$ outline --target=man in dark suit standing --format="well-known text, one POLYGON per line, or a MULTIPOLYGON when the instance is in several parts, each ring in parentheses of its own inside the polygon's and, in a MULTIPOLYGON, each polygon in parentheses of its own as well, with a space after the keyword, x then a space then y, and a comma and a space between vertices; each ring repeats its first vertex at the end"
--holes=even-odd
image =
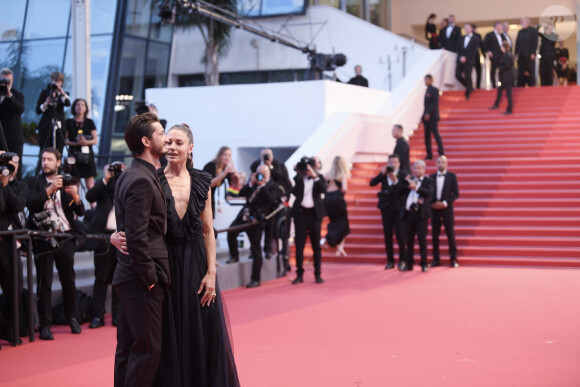
POLYGON ((395 124, 392 129, 392 136, 396 139, 396 143, 394 148, 393 153, 398 155, 400 162, 400 168, 408 173, 410 172, 411 168, 410 169, 409 153, 410 149, 409 145, 407 141, 403 136, 403 127, 399 124, 395 124))
POLYGON ((426 166, 424 160, 417 160, 413 166, 413 175, 407 176, 403 187, 404 208, 401 213, 405 231, 405 236, 407 245, 406 250, 406 259, 398 268, 402 271, 408 271, 413 270, 414 260, 414 241, 416 234, 420 248, 421 262, 420 264, 423 272, 427 272, 427 236, 428 222, 431 215, 431 198, 433 191, 433 183, 429 177, 425 175, 426 166))
POLYGON ((473 33, 471 24, 464 24, 465 35, 459 39, 459 44, 457 50, 457 57, 456 78, 466 89, 465 94, 467 100, 473 90, 472 79, 472 71, 474 67, 480 44, 479 40, 473 33))
POLYGON ((309 159, 304 157, 295 167, 297 174, 294 178, 295 185, 293 191, 295 198, 292 210, 292 215, 294 219, 296 260, 296 270, 297 276, 292 283, 295 284, 303 283, 303 275, 304 271, 303 266, 303 253, 307 235, 309 236, 313 253, 315 276, 315 282, 321 285, 324 281, 321 277, 321 248, 320 244, 321 234, 321 223, 326 214, 322 196, 326 191, 326 182, 323 176, 315 171, 315 162, 312 157, 309 159))
POLYGON ((482 36, 477 31, 477 26, 473 23, 473 35, 478 38, 479 44, 475 59, 474 66, 476 74, 476 85, 477 89, 481 89, 482 67, 481 68, 480 51, 485 58, 485 52, 483 47, 483 43, 482 36))
POLYGON ((503 91, 505 88, 508 104, 505 114, 512 114, 513 108, 512 93, 512 89, 514 81, 513 74, 514 60, 511 52, 509 49, 509 42, 505 41, 502 44, 502 55, 499 66, 499 78, 501 85, 498 87, 496 100, 494 104, 490 109, 493 110, 498 109, 503 91))
POLYGON ((490 59, 491 67, 490 76, 493 89, 496 87, 496 73, 499 66, 500 59, 502 54, 501 47, 502 43, 505 39, 502 33, 502 22, 494 22, 494 30, 488 33, 485 37, 483 45, 486 52, 490 59))
POLYGON ((378 203, 377 207, 381 210, 385 245, 387 257, 387 261, 386 270, 394 268, 393 228, 394 228, 399 250, 399 265, 404 262, 405 256, 405 243, 404 234, 401 225, 402 194, 403 184, 407 174, 400 169, 400 161, 397 154, 391 154, 389 158, 388 164, 384 166, 380 173, 370 181, 370 186, 375 186, 381 183, 381 191, 378 192, 378 203))
POLYGON ((351 78, 348 82, 348 84, 360 86, 365 87, 369 87, 369 85, 368 80, 364 77, 362 75, 362 68, 360 65, 356 65, 354 69, 355 73, 355 77, 351 78))
POLYGON ((432 159, 431 135, 432 133, 437 143, 439 155, 444 155, 444 150, 442 140, 438 131, 438 122, 440 118, 439 113, 439 90, 433 86, 433 76, 429 74, 425 76, 425 84, 427 87, 424 100, 424 112, 422 117, 422 121, 424 126, 424 133, 426 152, 427 154, 426 159, 428 160, 432 159))
POLYGON ((554 31, 552 25, 546 24, 543 29, 543 33, 538 31, 539 33, 541 43, 539 48, 540 60, 540 74, 541 86, 553 86, 554 62, 556 58, 556 42, 559 41, 559 36, 554 31))
POLYGON ((538 31, 534 28, 530 26, 530 20, 527 18, 521 18, 521 24, 522 28, 518 33, 515 48, 515 54, 518 65, 518 86, 522 87, 526 85, 535 86, 535 61, 538 42, 538 31))
POLYGON ((118 179, 115 194, 115 214, 118 232, 125 232, 126 239, 127 255, 117 251, 117 264, 114 270, 112 282, 120 300, 115 361, 114 386, 151 386, 158 367, 161 351, 162 323, 162 308, 166 289, 171 285, 171 279, 168 252, 164 234, 167 229, 166 200, 154 169, 161 157, 167 153, 168 139, 157 117, 151 113, 144 113, 131 119, 125 130, 124 138, 134 158, 131 166, 126 169, 118 179))
POLYGON ((441 156, 437 158, 437 167, 438 171, 430 176, 431 180, 435 183, 435 193, 431 199, 432 215, 431 222, 432 228, 433 260, 430 266, 433 267, 440 266, 439 241, 441 222, 442 220, 444 226, 448 241, 450 257, 450 266, 455 268, 459 266, 457 260, 457 249, 454 230, 454 218, 453 203, 459 196, 459 191, 457 179, 455 174, 447 170, 448 162, 446 156, 441 156))
POLYGON ((458 44, 461 37, 461 29, 455 25, 455 16, 451 14, 448 18, 448 23, 446 27, 440 31, 440 39, 442 48, 452 52, 457 52, 458 44))
MULTIPOLYGON (((0 143, 0 150, 18 153, 20 160, 22 160, 23 152, 24 135, 23 130, 21 116, 24 111, 24 95, 13 87, 13 71, 7 68, 3 68, 0 72, 0 78, 9 83, 4 86, 0 86, 0 123, 6 140, 6 144, 0 143)), ((17 178, 22 179, 22 168, 19 168, 17 178)))

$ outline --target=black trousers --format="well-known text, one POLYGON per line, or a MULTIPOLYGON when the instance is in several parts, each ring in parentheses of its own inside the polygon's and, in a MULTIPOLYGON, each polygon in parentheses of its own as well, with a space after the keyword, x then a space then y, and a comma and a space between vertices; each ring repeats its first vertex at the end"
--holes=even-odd
POLYGON ((389 208, 381 209, 381 213, 383 226, 384 238, 388 264, 394 264, 393 230, 394 228, 399 250, 399 263, 404 262, 405 258, 405 248, 406 250, 403 226, 400 217, 400 210, 393 211, 389 208))
POLYGON ((526 85, 530 86, 535 86, 536 82, 535 75, 535 61, 528 58, 523 58, 519 57, 518 60, 518 81, 517 83, 518 87, 522 87, 526 85), (527 75, 524 73, 526 72, 530 73, 527 75))
POLYGON ((304 272, 303 264, 304 256, 303 254, 307 235, 310 239, 311 245, 313 252, 315 275, 318 276, 321 274, 321 249, 320 245, 321 233, 321 220, 316 214, 314 208, 310 209, 300 208, 298 215, 294 219, 295 231, 296 259, 297 275, 301 277, 304 272))
POLYGON ((407 243, 406 254, 406 264, 412 267, 414 264, 414 250, 415 234, 417 237, 420 249, 421 265, 427 265, 427 239, 428 219, 424 219, 420 216, 420 212, 415 212, 405 211, 404 222, 406 242, 407 243))
POLYGON ((165 296, 165 290, 159 285, 154 286, 151 290, 147 290, 140 281, 132 281, 114 286, 120 301, 117 332, 117 344, 115 356, 114 377, 114 385, 131 387, 152 386, 159 363, 161 353, 163 301, 165 296))
MULTIPOLYGON (((230 254, 233 258, 239 258, 239 254, 237 242, 237 236, 242 232, 246 232, 247 235, 250 241, 250 249, 253 257, 252 262, 252 275, 251 277, 252 281, 260 281, 261 275, 261 271, 263 260, 261 245, 262 234, 264 233, 263 225, 257 225, 241 231, 229 231, 227 235, 228 243, 230 254)), ((231 227, 244 224, 243 217, 243 209, 229 227, 231 227)))
POLYGON ((499 60, 494 61, 494 60, 489 61, 491 62, 490 78, 491 80, 492 88, 496 88, 496 74, 500 64, 499 60))
POLYGON ((481 65, 479 53, 477 53, 475 61, 474 66, 476 74, 476 85, 477 89, 481 89, 482 68, 481 65))
POLYGON ((513 108, 512 90, 513 86, 512 85, 512 81, 508 79, 507 81, 502 81, 500 86, 497 89, 497 93, 496 100, 494 104, 494 106, 499 106, 504 89, 505 89, 507 98, 508 104, 506 111, 512 112, 513 108))
POLYGON ((432 157, 431 134, 432 134, 436 141, 438 147, 438 151, 439 155, 444 155, 444 149, 441 137, 438 131, 438 120, 434 120, 430 119, 429 121, 423 120, 424 130, 425 144, 427 155, 428 157, 432 157))
POLYGON ((433 210, 431 222, 432 230, 433 260, 438 262, 440 258, 439 245, 439 240, 441 228, 441 223, 443 223, 448 240, 450 259, 454 260, 457 259, 457 249, 454 228, 454 209, 449 207, 441 210, 433 210))
MULTIPOLYGON (((105 312, 105 305, 109 285, 105 283, 109 273, 116 259, 116 248, 107 241, 101 241, 94 253, 95 282, 93 288, 93 293, 95 316, 103 319, 105 312)), ((113 317, 118 316, 119 300, 115 291, 113 291, 112 294, 112 310, 111 310, 113 317)))
POLYGON ((553 67, 554 57, 542 56, 540 59, 540 74, 541 86, 553 86, 553 67))
POLYGON ((76 290, 74 264, 75 239, 62 241, 60 250, 54 250, 47 242, 41 241, 35 243, 34 253, 37 276, 37 291, 39 323, 40 327, 51 327, 52 318, 51 300, 52 296, 53 265, 56 265, 63 293, 65 314, 67 321, 76 316, 76 290))
MULTIPOLYGON (((20 257, 17 260, 17 265, 18 277, 14 279, 13 272, 13 251, 11 238, 7 238, 0 242, 0 283, 5 299, 5 308, 3 314, 3 318, 9 327, 13 328, 13 320, 15 307, 13 303, 14 289, 15 281, 17 284, 18 289, 17 294, 18 304, 19 306, 22 298, 23 279, 22 264, 20 257)), ((23 316, 23 313, 19 313, 19 316, 23 316)), ((18 321, 23 321, 23 318, 18 321)))
POLYGON ((465 63, 458 62, 456 68, 456 79, 465 87, 466 91, 466 95, 470 94, 473 90, 472 80, 471 76, 474 65, 474 63, 468 61, 465 63))
POLYGON ((264 230, 264 246, 263 251, 267 254, 271 254, 272 250, 273 240, 275 232, 276 217, 273 217, 265 223, 264 230))

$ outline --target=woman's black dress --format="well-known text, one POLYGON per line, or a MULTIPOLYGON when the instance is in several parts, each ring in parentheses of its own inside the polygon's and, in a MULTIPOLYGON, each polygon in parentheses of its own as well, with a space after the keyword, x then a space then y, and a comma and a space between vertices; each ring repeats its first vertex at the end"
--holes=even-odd
POLYGON ((197 291, 203 278, 207 272, 207 259, 200 215, 204 209, 211 181, 211 176, 202 171, 190 168, 191 182, 191 190, 189 204, 184 217, 180 219, 175 209, 175 203, 170 186, 162 170, 158 170, 159 179, 167 200, 167 210, 168 222, 167 241, 172 269, 172 289, 168 291, 165 303, 161 362, 156 378, 156 386, 203 386, 239 386, 239 382, 231 344, 228 323, 226 319, 224 306, 216 278, 216 301, 208 306, 202 307, 200 302, 204 292, 198 295, 197 291))
POLYGON ((330 222, 327 227, 327 234, 325 238, 328 244, 333 247, 338 245, 350 232, 347 210, 347 205, 342 190, 342 182, 335 180, 335 182, 339 189, 325 194, 324 203, 330 222))
MULTIPOLYGON (((76 162, 75 167, 72 172, 73 175, 83 178, 92 177, 96 176, 96 167, 93 147, 88 145, 89 151, 88 158, 84 156, 88 162, 81 161, 78 155, 82 153, 81 146, 69 146, 69 152, 76 157, 76 162)), ((92 131, 96 129, 93 119, 87 118, 81 123, 75 121, 75 120, 71 118, 66 120, 65 124, 67 140, 74 142, 77 142, 77 136, 80 129, 83 135, 88 136, 92 135, 92 131)))

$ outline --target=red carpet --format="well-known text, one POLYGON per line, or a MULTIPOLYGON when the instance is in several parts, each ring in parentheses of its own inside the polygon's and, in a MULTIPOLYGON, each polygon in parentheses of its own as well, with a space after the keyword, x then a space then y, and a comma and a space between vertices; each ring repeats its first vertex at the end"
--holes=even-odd
MULTIPOLYGON (((287 278, 269 282, 254 290, 240 289, 225 293, 234 336, 234 348, 242 386, 472 386, 577 386, 580 379, 580 304, 576 301, 580 290, 580 271, 573 269, 463 267, 458 269, 436 268, 427 273, 387 271, 376 265, 355 265, 324 264, 325 285, 314 285, 311 266, 307 268, 305 285, 291 285, 287 278)), ((72 336, 64 326, 57 329, 54 342, 27 343, 16 348, 5 345, 0 353, 0 386, 111 386, 116 331, 109 327, 88 331, 85 323, 83 334, 72 336)))
MULTIPOLYGON (((508 116, 501 114, 505 109, 505 99, 499 109, 491 112, 488 108, 494 103, 495 91, 476 91, 468 102, 461 92, 446 92, 440 99, 441 120, 439 126, 449 164, 449 169, 457 173, 461 197, 455 202, 456 230, 459 258, 461 264, 566 267, 580 267, 580 111, 580 87, 537 88, 514 89, 514 115, 508 116)), ((345 248, 349 255, 345 258, 337 258, 332 251, 322 255, 326 261, 349 262, 386 263, 380 214, 377 208, 377 187, 368 187, 369 180, 376 175, 382 165, 377 163, 355 162, 347 196, 352 234, 347 237, 345 248)), ((421 126, 410 139, 411 161, 425 157, 423 128, 421 126)), ((447 240, 442 230, 441 248, 442 258, 448 259, 447 240)), ((435 172, 435 161, 428 161, 428 173, 435 172)), ((433 139, 433 150, 436 157, 437 147, 433 139)), ((429 248, 429 260, 433 257, 429 248)))

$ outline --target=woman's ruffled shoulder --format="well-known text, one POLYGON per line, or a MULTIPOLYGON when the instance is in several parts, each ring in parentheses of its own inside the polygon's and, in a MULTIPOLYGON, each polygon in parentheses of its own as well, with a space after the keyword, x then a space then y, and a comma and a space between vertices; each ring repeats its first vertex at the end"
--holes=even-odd
POLYGON ((204 171, 193 168, 189 170, 191 178, 191 191, 196 203, 202 211, 205 207, 205 203, 208 198, 208 192, 210 188, 212 178, 210 174, 204 171))

